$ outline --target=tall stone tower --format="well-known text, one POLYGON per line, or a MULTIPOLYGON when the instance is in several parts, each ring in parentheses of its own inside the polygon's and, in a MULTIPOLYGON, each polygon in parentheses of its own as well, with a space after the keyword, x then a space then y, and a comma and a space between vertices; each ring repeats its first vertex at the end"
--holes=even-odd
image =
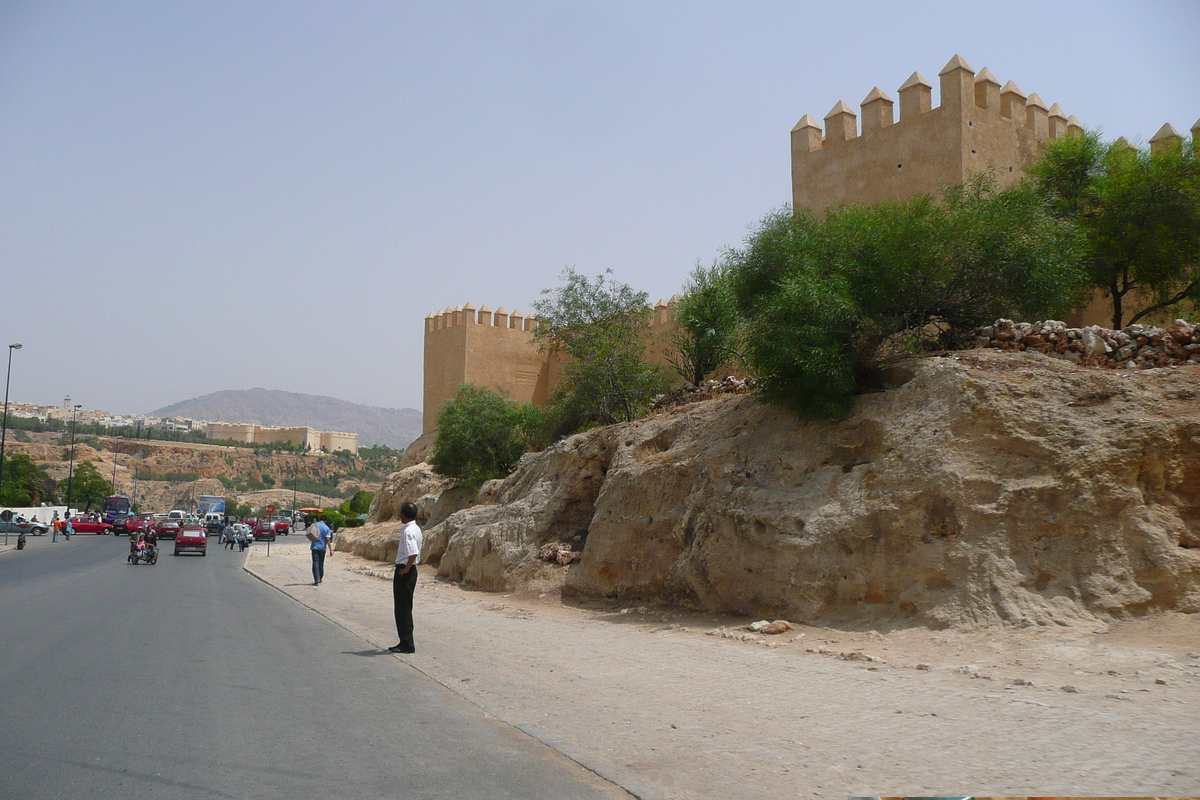
POLYGON ((932 86, 916 72, 899 88, 900 120, 894 119, 894 101, 876 86, 861 103, 861 133, 857 115, 845 102, 839 101, 824 118, 825 131, 806 113, 791 132, 793 207, 811 209, 818 213, 831 204, 869 204, 904 199, 921 192, 936 195, 945 187, 961 183, 971 174, 993 168, 1003 186, 1021 177, 1027 164, 1037 158, 1041 142, 1081 129, 1075 117, 1067 117, 1056 103, 1048 109, 1036 93, 1026 96, 1011 80, 1002 87, 987 68, 977 73, 957 54, 940 71, 940 106, 932 108, 932 86))

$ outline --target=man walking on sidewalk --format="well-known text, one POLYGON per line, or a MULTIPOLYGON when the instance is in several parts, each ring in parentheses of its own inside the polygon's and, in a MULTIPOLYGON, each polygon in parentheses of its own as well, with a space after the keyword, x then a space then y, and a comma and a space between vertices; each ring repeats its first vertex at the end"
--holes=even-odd
POLYGON ((415 653, 413 610, 413 601, 417 580, 417 571, 423 539, 422 532, 416 522, 417 508, 414 503, 406 502, 400 507, 400 518, 403 523, 396 559, 396 569, 393 581, 394 609, 396 624, 400 642, 388 650, 393 653, 415 653))
POLYGON ((325 557, 332 552, 331 542, 332 534, 330 529, 324 521, 317 520, 311 527, 307 535, 310 540, 310 546, 312 558, 312 569, 314 580, 314 586, 319 585, 323 579, 325 557))

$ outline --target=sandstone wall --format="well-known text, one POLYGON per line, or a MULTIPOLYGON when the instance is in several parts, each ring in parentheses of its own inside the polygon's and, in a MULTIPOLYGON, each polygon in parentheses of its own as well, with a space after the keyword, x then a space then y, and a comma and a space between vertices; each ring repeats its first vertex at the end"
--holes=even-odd
POLYGON ((957 55, 939 73, 940 106, 932 107, 932 86, 917 72, 899 89, 900 119, 894 119, 892 99, 876 87, 860 104, 860 118, 841 100, 824 119, 824 134, 816 121, 806 114, 791 132, 793 207, 810 209, 818 213, 831 204, 874 204, 905 199, 921 192, 938 197, 944 188, 964 182, 970 174, 992 170, 1000 185, 1009 185, 1023 176, 1025 167, 1037 158, 1041 143, 1080 128, 1077 121, 1067 118, 1057 104, 1048 109, 1035 93, 1027 97, 1011 82, 1002 87, 987 69, 975 72, 957 55))
MULTIPOLYGON (((486 487, 470 506, 429 522, 424 556, 446 578, 488 590, 510 590, 554 577, 568 594, 630 602, 656 601, 752 615, 849 624, 959 626, 1052 624, 1165 610, 1200 611, 1200 365, 1143 370, 1088 369, 1040 353, 975 350, 912 362, 910 379, 895 389, 861 397, 852 416, 838 423, 803 422, 746 394, 721 397, 632 423, 581 434, 525 459, 510 478, 486 487), (560 540, 583 552, 580 562, 561 567, 538 559, 539 547, 560 540)), ((410 477, 398 481, 379 509, 424 492, 427 507, 439 503, 441 492, 410 477)))
MULTIPOLYGON (((486 305, 477 310, 469 301, 466 305, 428 315, 424 323, 423 436, 436 433, 437 419, 442 407, 465 382, 502 392, 513 401, 544 405, 562 380, 563 362, 557 354, 541 351, 532 338, 539 322, 518 312, 508 313, 502 307, 493 313, 486 305)), ((653 308, 646 336, 647 360, 651 363, 669 367, 669 336, 674 329, 673 316, 669 302, 661 299, 653 308)))

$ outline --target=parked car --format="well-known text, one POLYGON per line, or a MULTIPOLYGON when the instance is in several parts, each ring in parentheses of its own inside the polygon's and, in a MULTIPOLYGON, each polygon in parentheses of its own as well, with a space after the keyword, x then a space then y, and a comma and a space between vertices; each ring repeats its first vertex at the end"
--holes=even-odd
POLYGON ((82 516, 78 516, 70 519, 70 523, 75 533, 84 533, 107 534, 112 530, 112 524, 82 516))
POLYGON ((159 520, 155 525, 155 533, 160 540, 169 538, 175 539, 182 527, 182 523, 178 520, 170 519, 159 520))
POLYGON ((276 530, 274 524, 269 520, 261 520, 253 529, 254 541, 274 541, 276 537, 276 530))
POLYGON ((178 530, 174 545, 174 555, 177 556, 182 552, 186 551, 199 552, 202 556, 206 556, 207 542, 207 533, 201 525, 188 525, 178 530))
POLYGON ((0 533, 20 534, 23 533, 30 535, 44 535, 49 529, 48 524, 37 522, 33 522, 21 515, 14 514, 7 520, 0 519, 0 533))

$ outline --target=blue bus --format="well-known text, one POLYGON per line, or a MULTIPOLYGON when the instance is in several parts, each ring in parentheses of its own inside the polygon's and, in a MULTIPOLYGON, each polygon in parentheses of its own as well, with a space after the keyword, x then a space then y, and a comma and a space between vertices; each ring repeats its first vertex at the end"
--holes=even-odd
POLYGON ((132 514, 132 501, 127 495, 113 495, 108 497, 103 501, 102 508, 104 522, 114 524, 116 520, 126 517, 132 514))

